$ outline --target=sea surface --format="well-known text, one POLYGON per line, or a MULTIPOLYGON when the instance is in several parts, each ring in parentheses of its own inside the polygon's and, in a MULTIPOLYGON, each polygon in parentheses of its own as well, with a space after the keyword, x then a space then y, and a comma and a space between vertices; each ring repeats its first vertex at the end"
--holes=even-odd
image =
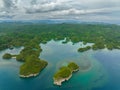
POLYGON ((106 49, 94 51, 92 50, 87 51, 82 53, 77 51, 78 48, 92 45, 92 43, 88 43, 87 45, 83 45, 83 43, 82 42, 74 44, 71 42, 69 42, 65 44, 61 43, 64 41, 56 41, 52 40, 44 44, 40 44, 40 45, 43 50, 41 54, 40 53, 40 58, 44 60, 48 61, 49 64, 48 65, 38 76, 33 78, 25 79, 19 77, 19 67, 24 63, 18 62, 14 59, 6 60, 2 59, 3 54, 6 53, 18 54, 23 48, 24 47, 16 48, 12 49, 14 50, 7 49, 0 52, 0 90, 67 90, 65 89, 70 90, 120 90, 120 50, 114 50, 110 51, 106 49), (59 87, 60 86, 57 86, 53 85, 53 76, 56 71, 62 66, 66 66, 69 62, 73 62, 72 61, 76 62, 80 67, 80 69, 78 72, 74 73, 73 74, 72 78, 68 81, 63 83, 63 85, 59 87))

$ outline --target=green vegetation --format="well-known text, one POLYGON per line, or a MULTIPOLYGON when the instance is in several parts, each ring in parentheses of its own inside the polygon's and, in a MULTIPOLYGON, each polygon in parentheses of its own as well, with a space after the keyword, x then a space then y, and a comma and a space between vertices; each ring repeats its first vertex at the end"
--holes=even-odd
POLYGON ((80 48, 79 47, 78 52, 83 52, 91 49, 91 47, 90 46, 86 46, 88 47, 80 48))
POLYGON ((54 76, 55 79, 60 80, 58 79, 68 78, 72 73, 70 69, 71 68, 65 67, 61 67, 60 69, 54 76))
POLYGON ((17 55, 16 60, 21 61, 25 61, 27 57, 31 56, 32 55, 36 55, 34 56, 39 57, 40 53, 42 50, 39 45, 39 43, 37 48, 36 46, 36 48, 31 46, 27 46, 21 51, 19 55, 17 55))
POLYGON ((31 74, 37 74, 43 70, 47 65, 48 63, 46 61, 40 60, 41 59, 34 57, 36 56, 30 56, 29 58, 28 56, 26 63, 24 64, 20 67, 20 75, 29 76, 31 74))
MULTIPOLYGON (((20 68, 20 73, 25 74, 37 72, 44 68, 40 68, 42 64, 39 63, 43 62, 38 58, 42 50, 40 46, 38 45, 41 43, 46 43, 52 39, 56 41, 60 40, 66 39, 63 43, 66 43, 72 40, 73 44, 82 41, 85 43, 83 44, 90 43, 94 43, 94 45, 90 47, 89 46, 87 47, 78 49, 79 52, 83 52, 88 50, 92 48, 94 50, 108 48, 109 50, 116 49, 120 49, 120 26, 118 25, 110 25, 94 24, 96 25, 88 24, 47 24, 42 24, 36 23, 38 24, 26 23, 19 23, 16 22, 12 23, 0 23, 0 50, 4 50, 4 49, 16 47, 23 46, 24 48, 20 53, 19 55, 15 55, 16 56, 16 60, 21 61, 25 62, 24 63, 20 68), (34 65, 30 67, 36 71, 33 71, 29 70, 30 65, 34 65), (31 61, 30 56, 31 58, 34 54, 35 59, 31 61), (36 63, 37 61, 39 64, 39 65, 36 63), (25 71, 27 73, 24 73, 24 69, 25 71), (32 62, 33 64, 29 63, 32 62)), ((3 58, 10 59, 13 55, 11 55, 7 54, 3 56, 3 58)), ((47 66, 43 64, 43 67, 47 66)))
POLYGON ((43 70, 47 65, 49 63, 45 62, 47 61, 41 60, 39 58, 40 53, 42 50, 39 45, 39 41, 38 43, 35 39, 32 39, 29 43, 29 45, 28 43, 20 53, 21 54, 17 55, 16 60, 25 62, 20 68, 20 73, 19 71, 20 75, 23 75, 23 77, 26 76, 31 77, 31 74, 37 74, 43 70))
POLYGON ((120 49, 120 26, 114 25, 110 25, 94 24, 96 25, 88 24, 52 24, 39 24, 21 23, 0 23, 0 50, 2 50, 8 48, 12 46, 14 47, 19 46, 26 46, 31 40, 41 43, 45 43, 51 40, 51 39, 58 40, 64 40, 62 39, 66 38, 66 41, 62 43, 66 43, 71 40, 74 44, 75 43, 82 41, 85 43, 92 43, 96 44, 91 48, 95 50, 100 49, 102 49, 106 47, 107 48, 111 50, 114 49, 120 49))
POLYGON ((68 64, 68 68, 72 69, 71 70, 71 71, 75 71, 79 69, 79 67, 76 63, 72 62, 68 64))
POLYGON ((46 67, 48 63, 46 61, 42 60, 39 59, 39 56, 42 50, 39 44, 40 43, 39 39, 35 37, 35 38, 32 39, 24 45, 24 49, 22 50, 21 51, 18 55, 11 55, 7 53, 3 56, 3 58, 8 59, 10 59, 12 57, 16 57, 16 60, 19 61, 25 62, 24 64, 20 66, 20 70, 19 72, 22 78, 23 77, 25 76, 28 77, 26 76, 31 77, 33 73, 34 74, 39 74, 39 72, 40 72, 46 67))
POLYGON ((12 55, 8 53, 6 53, 3 55, 3 59, 11 59, 12 57, 12 55))
POLYGON ((58 80, 70 77, 72 74, 72 72, 80 70, 79 69, 79 67, 76 63, 72 62, 70 63, 69 63, 67 67, 61 67, 59 71, 56 73, 55 72, 54 79, 57 80, 58 80))

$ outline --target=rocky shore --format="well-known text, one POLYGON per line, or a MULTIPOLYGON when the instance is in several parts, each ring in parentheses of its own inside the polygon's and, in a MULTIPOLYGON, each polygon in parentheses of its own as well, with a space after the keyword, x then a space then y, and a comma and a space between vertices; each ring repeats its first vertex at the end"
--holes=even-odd
POLYGON ((16 59, 16 57, 11 57, 14 59, 16 59))
POLYGON ((62 82, 67 81, 72 77, 72 73, 69 77, 60 79, 58 80, 54 79, 54 84, 60 86, 62 85, 62 82))
POLYGON ((66 78, 62 78, 58 80, 54 78, 53 78, 55 86, 56 85, 61 86, 63 84, 61 83, 67 81, 72 77, 72 73, 75 72, 79 71, 79 67, 78 69, 72 71, 71 75, 70 76, 66 78))
POLYGON ((20 77, 25 78, 34 77, 38 75, 40 73, 35 73, 37 74, 33 74, 25 75, 19 75, 20 77))
POLYGON ((76 72, 79 71, 79 67, 78 69, 72 71, 72 72, 76 72))

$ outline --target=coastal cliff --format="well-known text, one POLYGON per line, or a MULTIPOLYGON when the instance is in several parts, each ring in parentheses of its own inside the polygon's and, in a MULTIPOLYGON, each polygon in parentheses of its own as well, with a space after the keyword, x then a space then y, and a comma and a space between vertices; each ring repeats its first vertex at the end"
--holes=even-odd
POLYGON ((62 78, 58 80, 57 81, 54 77, 54 84, 60 86, 62 85, 62 82, 67 81, 72 77, 72 73, 70 76, 66 78, 62 78))
POLYGON ((68 81, 72 76, 73 71, 74 72, 77 72, 79 69, 79 67, 76 63, 72 62, 70 63, 69 63, 67 67, 61 67, 59 71, 56 73, 55 74, 53 78, 55 86, 56 85, 61 86, 62 84, 62 82, 68 81))
POLYGON ((20 77, 25 78, 34 77, 38 75, 40 73, 35 73, 37 74, 33 74, 25 75, 19 75, 20 77))

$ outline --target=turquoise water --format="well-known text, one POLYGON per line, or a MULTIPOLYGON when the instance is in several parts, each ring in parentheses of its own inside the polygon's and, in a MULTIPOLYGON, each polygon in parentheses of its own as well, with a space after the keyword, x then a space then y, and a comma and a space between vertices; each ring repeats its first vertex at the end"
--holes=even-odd
MULTIPOLYGON (((120 90, 120 85, 119 87, 120 79, 120 75, 119 71, 120 67, 120 60, 119 62, 120 55, 120 51, 118 50, 109 51, 105 49, 106 50, 94 51, 90 50, 86 52, 82 53, 78 53, 77 50, 81 45, 81 47, 85 46, 81 43, 74 44, 74 45, 70 42, 69 42, 66 44, 62 44, 62 41, 55 41, 51 40, 46 44, 41 44, 41 46, 43 50, 41 54, 40 53, 40 58, 45 60, 49 63, 47 67, 40 73, 40 75, 34 78, 25 79, 19 78, 19 66, 23 63, 18 62, 14 59, 8 60, 4 60, 2 59, 2 55, 7 52, 9 52, 15 54, 19 53, 22 48, 16 48, 12 50, 10 50, 8 49, 0 52, 0 90, 67 90, 65 89, 72 90, 120 90), (53 79, 52 79, 55 72, 62 66, 66 66, 70 61, 73 61, 77 63, 80 67, 80 71, 77 72, 73 74, 72 78, 67 82, 64 82, 62 86, 60 87, 53 85, 53 79)), ((91 44, 86 44, 89 45, 93 45, 91 44)))

